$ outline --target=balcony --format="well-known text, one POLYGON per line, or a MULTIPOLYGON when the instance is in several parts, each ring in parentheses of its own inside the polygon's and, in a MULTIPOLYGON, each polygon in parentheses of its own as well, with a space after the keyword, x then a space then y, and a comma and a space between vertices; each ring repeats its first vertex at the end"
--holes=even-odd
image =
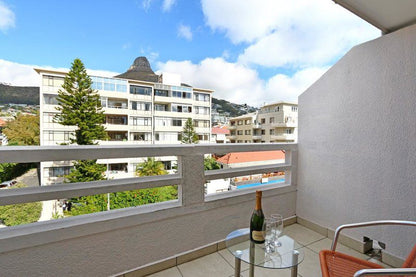
POLYGON ((227 127, 229 130, 236 130, 237 128, 237 126, 235 125, 231 125, 227 127))
MULTIPOLYGON (((416 114, 413 109, 416 98, 414 91, 414 70, 416 46, 416 24, 353 48, 336 64, 299 97, 299 144, 156 145, 86 146, 0 147, 0 162, 33 162, 75 159, 144 157, 151 156, 177 156, 179 173, 170 175, 109 180, 90 183, 56 185, 0 191, 0 205, 50 200, 174 184, 180 185, 178 200, 125 209, 35 223, 0 230, 0 244, 2 276, 47 276, 67 273, 77 276, 93 275, 100 276, 133 276, 134 272, 158 266, 159 270, 172 267, 166 274, 173 276, 195 276, 202 270, 221 272, 225 276, 232 275, 232 262, 223 247, 223 239, 231 230, 247 226, 254 202, 254 187, 204 196, 204 183, 208 180, 272 171, 285 171, 286 182, 278 186, 265 185, 260 187, 264 194, 264 209, 266 213, 280 212, 289 223, 298 222, 287 227, 285 231, 298 235, 307 256, 300 266, 300 276, 320 276, 316 270, 317 252, 321 247, 327 247, 336 226, 345 223, 388 218, 393 219, 416 220, 414 196, 416 192, 415 180, 416 114), (220 153, 284 149, 286 156, 285 163, 268 166, 208 171, 203 170, 204 153, 220 153), (195 252, 211 254, 189 263, 195 252), (302 242, 303 232, 312 234, 314 239, 302 242)), ((343 241, 349 248, 362 251, 364 236, 387 244, 382 256, 384 261, 396 267, 414 244, 415 233, 405 228, 392 229, 384 227, 377 229, 346 230, 343 241)))

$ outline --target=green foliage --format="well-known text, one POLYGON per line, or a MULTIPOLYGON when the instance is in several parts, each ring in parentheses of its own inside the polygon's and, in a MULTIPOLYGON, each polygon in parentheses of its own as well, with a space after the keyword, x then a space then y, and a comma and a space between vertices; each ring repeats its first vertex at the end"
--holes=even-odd
POLYGON ((185 144, 195 144, 199 142, 198 136, 195 131, 194 128, 193 123, 191 118, 188 118, 183 129, 181 136, 181 142, 185 144))
POLYGON ((36 116, 30 115, 18 114, 14 120, 8 122, 6 126, 3 130, 3 132, 7 137, 9 141, 9 144, 14 145, 40 145, 40 131, 39 114, 35 115, 36 116))
POLYGON ((20 164, 14 163, 4 163, 0 164, 0 182, 11 180, 22 175, 30 169, 36 167, 36 164, 32 163, 24 163, 20 164))
POLYGON ((74 169, 71 170, 70 174, 66 176, 66 182, 74 183, 75 182, 87 182, 101 180, 105 180, 104 171, 106 170, 106 166, 102 164, 98 164, 95 160, 79 160, 74 163, 74 169))
MULTIPOLYGON (((40 217, 42 209, 42 202, 31 202, 33 203, 14 204, 12 205, 0 206, 0 219, 5 225, 9 226, 13 226, 17 225, 30 223, 38 221, 40 217)), ((12 189, 26 187, 22 184, 18 184, 13 187, 6 189, 12 189)))
POLYGON ((75 59, 70 70, 64 80, 63 89, 58 91, 58 95, 57 99, 59 103, 57 110, 61 112, 54 117, 55 122, 65 125, 76 126, 75 135, 75 139, 71 138, 71 143, 76 143, 79 145, 88 145, 97 144, 95 140, 102 140, 108 138, 103 125, 105 121, 105 116, 103 111, 98 93, 91 88, 92 80, 87 74, 85 67, 80 59, 75 59))
POLYGON ((158 161, 156 161, 154 157, 148 157, 147 160, 139 164, 138 165, 136 169, 136 175, 139 176, 148 176, 163 175, 167 174, 167 172, 164 168, 164 166, 162 162, 158 161))
MULTIPOLYGON (((165 186, 156 188, 135 190, 122 192, 110 193, 110 210, 125 208, 154 203, 177 199, 177 186, 165 186)), ((77 202, 73 202, 71 211, 66 211, 64 215, 79 215, 97 212, 106 211, 107 209, 107 194, 101 194, 99 195, 88 196, 77 198, 77 202)))
POLYGON ((207 157, 205 158, 204 159, 204 168, 205 170, 209 170, 220 169, 221 168, 219 163, 214 159, 216 158, 211 157, 207 157))

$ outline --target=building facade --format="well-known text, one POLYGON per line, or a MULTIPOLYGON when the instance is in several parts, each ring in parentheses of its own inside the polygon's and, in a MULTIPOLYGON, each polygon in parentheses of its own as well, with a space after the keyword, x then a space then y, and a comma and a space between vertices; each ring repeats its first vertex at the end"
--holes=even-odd
MULTIPOLYGON (((201 143, 209 143, 211 132, 211 100, 212 90, 196 88, 181 83, 179 75, 167 73, 160 75, 153 74, 147 61, 142 57, 137 59, 127 73, 131 73, 128 77, 132 78, 137 77, 143 80, 121 78, 123 74, 116 77, 90 76, 92 80, 92 88, 98 91, 105 116, 105 127, 109 138, 105 141, 99 141, 100 145, 135 144, 177 144, 181 142, 181 133, 186 120, 191 117, 194 122, 194 127, 201 143), (153 76, 149 82, 149 75, 153 76)), ((57 97, 63 83, 66 72, 36 68, 41 80, 40 93, 40 139, 41 145, 57 145, 69 142, 75 128, 74 126, 64 126, 54 122, 53 118, 57 113, 57 97)), ((107 165, 107 178, 133 177, 137 166, 143 159, 110 159, 97 161, 107 165)), ((42 184, 45 185, 61 181, 61 176, 68 174, 72 165, 70 160, 60 162, 43 162, 41 168, 42 184)), ((177 157, 160 157, 166 169, 170 171, 177 157)))
POLYGON ((229 128, 230 132, 229 139, 231 143, 249 143, 290 142, 297 142, 298 106, 296 103, 284 102, 278 102, 261 107, 259 111, 230 119, 229 128))

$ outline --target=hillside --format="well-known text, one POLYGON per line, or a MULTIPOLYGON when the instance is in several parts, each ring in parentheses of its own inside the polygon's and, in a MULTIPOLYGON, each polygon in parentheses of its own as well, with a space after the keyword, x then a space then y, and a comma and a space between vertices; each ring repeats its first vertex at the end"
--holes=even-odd
POLYGON ((0 104, 7 104, 11 103, 18 104, 39 105, 39 87, 27 87, 11 86, 4 84, 0 83, 0 104))
POLYGON ((212 111, 216 110, 218 113, 223 114, 229 114, 230 117, 234 117, 242 115, 248 113, 256 111, 257 109, 246 104, 242 105, 229 102, 225 100, 219 99, 217 99, 213 97, 212 100, 212 111))
MULTIPOLYGON (((12 86, 0 83, 0 104, 7 104, 11 103, 18 104, 39 105, 39 87, 26 87, 12 86)), ((239 116, 249 112, 254 112, 256 108, 246 105, 235 104, 225 100, 220 99, 212 98, 212 110, 217 112, 221 114, 227 114, 231 117, 239 116)))

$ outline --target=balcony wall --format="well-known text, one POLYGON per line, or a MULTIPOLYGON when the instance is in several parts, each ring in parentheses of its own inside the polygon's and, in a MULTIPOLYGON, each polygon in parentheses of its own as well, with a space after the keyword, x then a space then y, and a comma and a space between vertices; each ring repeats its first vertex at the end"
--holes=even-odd
MULTIPOLYGON (((415 200, 416 190, 416 138, 416 84, 415 80, 416 50, 416 25, 409 27, 355 47, 299 97, 299 165, 298 186, 297 215, 326 227, 333 228, 344 223, 382 219, 416 220, 415 200)), ((416 232, 412 228, 382 227, 375 229, 363 229, 353 232, 345 232, 360 241, 363 235, 387 243, 386 251, 405 258, 415 241, 416 232)))
POLYGON ((9 228, 0 228, 0 264, 2 276, 54 276, 65 274, 71 276, 111 276, 162 260, 223 240, 231 230, 248 226, 255 199, 255 190, 261 187, 250 188, 204 196, 204 183, 208 180, 220 179, 236 176, 285 170, 286 182, 280 185, 263 185, 263 209, 266 213, 279 212, 286 218, 295 216, 296 198, 296 179, 297 144, 223 144, 212 145, 104 146, 11 147, 0 148, 0 162, 30 162, 69 159, 105 159, 156 156, 178 156, 178 174, 113 180, 107 180, 90 183, 55 185, 31 188, 4 190, 0 191, 0 205, 55 199, 62 199, 84 195, 97 194, 174 184, 179 184, 179 200, 162 203, 41 222, 9 228), (286 159, 284 164, 279 164, 210 171, 203 171, 204 153, 226 153, 231 152, 277 150, 286 150, 286 159))

